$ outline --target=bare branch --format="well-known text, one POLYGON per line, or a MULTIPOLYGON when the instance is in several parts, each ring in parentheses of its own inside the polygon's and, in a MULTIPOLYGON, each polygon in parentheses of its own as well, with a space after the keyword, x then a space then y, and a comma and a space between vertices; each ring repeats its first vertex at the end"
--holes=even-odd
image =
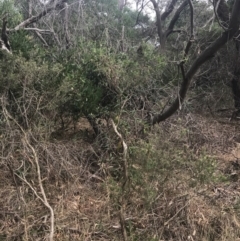
MULTIPOLYGON (((52 34, 54 33, 50 30, 45 29, 33 28, 24 28, 24 30, 29 31, 36 31, 42 34, 52 34)), ((14 31, 16 30, 12 29, 14 30, 9 29, 8 31, 11 31, 9 32, 14 31)))
POLYGON ((143 3, 142 1, 141 7, 139 11, 137 16, 135 25, 137 25, 139 21, 139 17, 142 12, 144 8, 147 4, 148 3, 144 4, 143 3))
POLYGON ((36 16, 33 16, 27 19, 18 25, 13 29, 17 30, 22 29, 31 24, 36 22, 49 13, 54 10, 60 7, 62 8, 64 2, 66 2, 66 0, 60 0, 55 6, 55 4, 47 8, 46 8, 40 13, 36 16))
MULTIPOLYGON (((226 30, 228 28, 222 24, 218 15, 218 12, 222 11, 221 10, 221 8, 219 8, 219 6, 221 2, 221 0, 220 0, 215 4, 214 5, 214 12, 218 22, 219 26, 220 26, 224 29, 222 30, 226 30), (220 11, 218 10, 220 9, 220 11)), ((227 22, 225 15, 222 15, 222 16, 227 22)), ((215 0, 214 3, 216 2, 215 0)), ((221 17, 221 12, 220 15, 221 17)))
POLYGON ((65 1, 64 4, 64 24, 65 36, 66 44, 66 48, 68 48, 70 44, 70 39, 68 29, 68 5, 65 1))
POLYGON ((162 13, 161 18, 162 21, 166 21, 165 20, 173 10, 178 0, 172 0, 172 1, 167 8, 165 12, 162 13))
POLYGON ((27 146, 31 151, 33 155, 34 160, 37 168, 37 173, 39 185, 41 192, 42 197, 39 196, 36 191, 32 186, 26 179, 19 176, 20 175, 14 174, 17 176, 29 186, 32 190, 36 196, 36 197, 40 199, 43 204, 49 209, 50 215, 50 226, 49 241, 53 241, 54 233, 54 213, 53 209, 49 203, 47 199, 45 191, 43 187, 41 175, 41 172, 39 164, 39 159, 35 149, 31 144, 29 141, 29 137, 22 127, 17 121, 16 119, 11 116, 11 115, 5 107, 6 105, 4 100, 2 96, 1 100, 2 108, 3 109, 3 113, 17 125, 23 134, 24 136, 24 140, 27 146))
POLYGON ((190 37, 188 42, 184 51, 184 59, 181 64, 183 65, 185 62, 185 60, 189 52, 191 46, 194 40, 194 36, 193 29, 194 28, 193 23, 193 17, 194 13, 193 10, 193 6, 191 0, 188 0, 190 8, 190 13, 191 11, 190 18, 190 37))
POLYGON ((162 114, 158 114, 153 117, 152 122, 153 125, 160 122, 165 120, 175 113, 183 102, 186 96, 186 94, 192 79, 195 74, 200 67, 201 65, 214 56, 215 53, 224 45, 230 40, 234 37, 239 28, 240 22, 240 0, 235 0, 235 1, 232 12, 228 30, 222 33, 222 35, 212 43, 209 47, 205 49, 193 63, 190 68, 186 74, 185 78, 182 83, 181 87, 179 91, 178 96, 169 108, 162 114))
POLYGON ((119 215, 120 213, 120 219, 121 227, 123 235, 123 240, 126 241, 128 240, 126 227, 125 222, 125 218, 124 216, 126 203, 125 198, 126 194, 125 194, 129 179, 128 169, 127 154, 128 147, 123 137, 119 132, 116 125, 112 119, 110 119, 110 121, 116 134, 120 139, 122 144, 123 150, 123 169, 124 173, 123 174, 122 189, 122 193, 119 198, 120 210, 119 215))
POLYGON ((36 34, 43 44, 48 47, 49 46, 46 41, 41 34, 41 32, 40 34, 37 30, 36 33, 36 34))
POLYGON ((161 48, 164 49, 165 47, 166 38, 173 32, 173 29, 181 13, 188 4, 188 0, 185 0, 179 7, 176 11, 173 17, 170 22, 166 31, 163 31, 162 26, 162 21, 164 21, 167 17, 173 11, 174 7, 177 2, 177 0, 172 0, 172 1, 166 11, 161 15, 160 12, 157 2, 154 0, 150 0, 152 3, 153 4, 156 15, 157 21, 156 25, 157 25, 158 36, 159 36, 161 48))
MULTIPOLYGON (((193 40, 194 42, 193 25, 193 15, 194 17, 193 6, 191 0, 188 0, 190 8, 191 13, 190 16, 190 37, 188 42, 184 51, 184 55, 183 59, 180 64, 180 67, 182 75, 182 79, 184 80, 186 79, 184 65, 188 54, 191 47, 193 40)), ((178 97, 180 109, 181 109, 181 101, 180 97, 178 97)))
POLYGON ((33 3, 32 5, 32 0, 29 0, 28 3, 28 14, 29 18, 32 17, 32 12, 33 6, 32 8, 33 3))
POLYGON ((190 0, 188 0, 188 1, 190 8, 190 13, 191 11, 190 18, 190 24, 191 24, 190 28, 191 34, 191 39, 194 34, 193 33, 194 26, 193 21, 193 17, 194 13, 192 1, 190 0))
MULTIPOLYGON (((38 37, 45 46, 49 46, 48 45, 46 41, 43 37, 42 34, 48 35, 49 34, 53 34, 54 36, 54 32, 50 30, 36 28, 36 27, 32 27, 34 28, 23 28, 23 30, 30 31, 34 31, 38 37)), ((11 29, 7 29, 7 32, 15 32, 19 30, 11 29)), ((35 26, 36 23, 33 23, 33 26, 35 26)))
POLYGON ((214 0, 213 2, 215 15, 220 26, 225 30, 227 30, 229 22, 229 14, 228 7, 225 1, 226 0, 214 0))
POLYGON ((154 0, 150 0, 152 3, 153 4, 156 15, 157 22, 156 22, 158 34, 160 40, 160 44, 164 43, 163 42, 163 38, 162 23, 161 16, 159 8, 157 2, 154 0))
POLYGON ((168 26, 166 35, 168 36, 169 35, 168 32, 171 32, 173 29, 177 21, 178 20, 181 13, 188 4, 188 0, 185 0, 179 7, 175 13, 169 24, 169 26, 168 26))

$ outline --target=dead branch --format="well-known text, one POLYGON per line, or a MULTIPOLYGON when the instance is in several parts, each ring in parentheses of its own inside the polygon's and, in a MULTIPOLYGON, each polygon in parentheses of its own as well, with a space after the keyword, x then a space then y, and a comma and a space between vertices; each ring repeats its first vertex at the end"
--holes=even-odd
POLYGON ((24 139, 23 140, 27 146, 31 151, 33 155, 37 170, 37 173, 39 185, 41 192, 42 197, 39 196, 36 191, 28 181, 24 178, 15 173, 15 175, 23 181, 29 186, 36 196, 36 197, 40 199, 43 204, 49 209, 50 213, 50 226, 49 241, 53 241, 54 233, 54 213, 53 209, 49 203, 47 199, 45 191, 43 187, 39 162, 38 156, 34 147, 30 144, 28 134, 24 130, 21 125, 17 122, 17 120, 13 118, 7 110, 5 106, 4 100, 2 96, 1 100, 2 104, 2 109, 4 114, 7 118, 8 119, 12 120, 19 128, 23 134, 24 135, 24 139))
POLYGON ((112 124, 114 131, 120 139, 122 143, 123 151, 123 170, 124 170, 123 174, 122 188, 122 192, 119 199, 120 207, 120 212, 119 212, 121 228, 122 230, 124 241, 126 241, 128 240, 126 227, 125 222, 125 216, 126 198, 125 200, 126 192, 126 188, 128 187, 129 177, 128 170, 127 153, 127 149, 128 149, 127 145, 122 136, 118 131, 116 125, 112 119, 110 119, 110 123, 112 124))
MULTIPOLYGON (((34 28, 36 27, 32 28, 24 28, 24 30, 29 31, 34 31, 38 32, 42 34, 50 34, 54 33, 50 30, 44 29, 34 28)), ((9 31, 11 31, 10 29, 9 31)))
POLYGON ((14 28, 16 30, 22 29, 29 25, 38 21, 43 17, 52 11, 58 8, 62 8, 64 2, 66 2, 66 0, 60 0, 57 4, 53 4, 52 6, 45 8, 42 12, 35 16, 33 16, 25 20, 14 28))

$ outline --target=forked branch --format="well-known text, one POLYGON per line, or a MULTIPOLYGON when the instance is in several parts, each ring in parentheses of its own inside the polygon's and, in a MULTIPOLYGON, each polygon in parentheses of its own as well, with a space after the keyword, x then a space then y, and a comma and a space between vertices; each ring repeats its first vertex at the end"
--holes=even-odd
POLYGON ((203 64, 208 60, 214 56, 214 54, 230 40, 232 39, 239 29, 240 21, 240 0, 235 0, 235 2, 232 11, 228 29, 222 33, 220 37, 215 40, 210 46, 205 49, 193 63, 186 74, 179 91, 178 96, 172 104, 164 113, 155 115, 151 120, 151 124, 155 124, 165 120, 171 116, 178 110, 180 106, 183 102, 185 98, 190 84, 193 77, 200 67, 203 64))
POLYGON ((177 2, 177 0, 172 0, 171 2, 164 13, 161 15, 159 7, 156 1, 157 0, 150 0, 152 3, 153 4, 156 15, 156 17, 157 21, 156 21, 158 36, 160 40, 160 44, 162 49, 166 48, 165 47, 166 38, 172 33, 175 25, 180 16, 181 13, 185 8, 188 4, 188 0, 186 0, 179 6, 171 20, 166 30, 164 31, 163 32, 162 22, 166 20, 166 19, 173 10, 177 2))

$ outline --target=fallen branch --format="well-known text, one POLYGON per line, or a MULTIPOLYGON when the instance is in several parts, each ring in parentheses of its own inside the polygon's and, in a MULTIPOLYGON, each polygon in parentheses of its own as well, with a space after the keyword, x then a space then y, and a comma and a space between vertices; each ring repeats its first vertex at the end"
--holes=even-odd
POLYGON ((114 131, 120 139, 122 144, 123 150, 123 170, 124 170, 123 174, 122 189, 122 193, 119 199, 120 209, 119 215, 120 217, 120 222, 124 241, 126 241, 128 240, 126 228, 125 221, 126 220, 124 215, 125 211, 126 204, 125 197, 126 193, 126 189, 128 185, 129 179, 128 171, 127 152, 128 147, 121 134, 118 132, 117 127, 113 120, 111 118, 110 121, 113 127, 114 131))
MULTIPOLYGON (((29 31, 36 31, 42 34, 52 34, 54 33, 50 30, 35 28, 24 28, 24 30, 29 31)), ((14 29, 13 31, 15 31, 14 29)))

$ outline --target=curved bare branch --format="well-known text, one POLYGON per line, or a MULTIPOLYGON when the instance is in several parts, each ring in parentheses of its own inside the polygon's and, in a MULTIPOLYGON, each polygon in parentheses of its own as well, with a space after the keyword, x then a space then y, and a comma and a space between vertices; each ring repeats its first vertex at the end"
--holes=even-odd
POLYGON ((166 33, 167 37, 169 35, 168 32, 172 32, 173 29, 177 21, 178 20, 181 13, 185 8, 188 4, 188 0, 185 0, 179 7, 175 13, 173 17, 170 22, 166 32, 168 33, 166 33))
POLYGON ((183 80, 181 87, 179 91, 178 96, 172 104, 164 113, 153 116, 152 121, 151 119, 151 124, 155 124, 165 120, 171 116, 177 111, 179 107, 183 102, 185 98, 190 84, 193 77, 202 64, 203 64, 208 60, 213 57, 216 52, 230 40, 234 37, 239 28, 240 22, 240 0, 235 0, 228 29, 227 31, 223 32, 221 36, 217 39, 207 48, 200 55, 193 63, 190 68, 186 74, 185 78, 183 80))
POLYGON ((225 30, 228 28, 229 20, 229 14, 228 7, 225 1, 226 0, 214 0, 213 2, 215 15, 220 26, 225 30))

